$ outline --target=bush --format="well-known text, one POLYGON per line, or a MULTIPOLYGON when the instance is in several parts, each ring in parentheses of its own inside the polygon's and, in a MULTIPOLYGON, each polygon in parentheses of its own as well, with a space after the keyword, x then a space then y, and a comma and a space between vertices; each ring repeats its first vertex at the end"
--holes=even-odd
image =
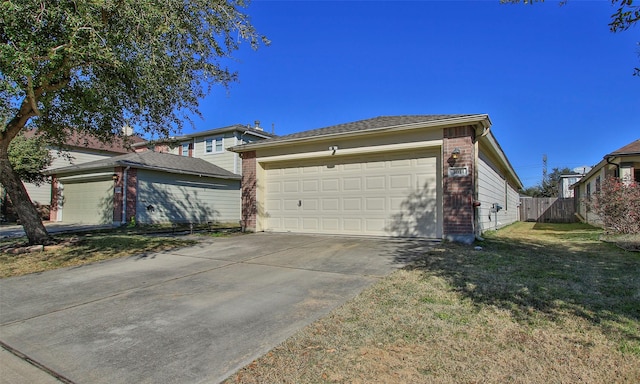
POLYGON ((603 229, 607 232, 617 234, 636 234, 640 233, 640 185, 636 182, 628 183, 624 183, 617 178, 611 177, 606 179, 602 184, 600 190, 587 199, 587 206, 600 217, 603 225, 603 229))

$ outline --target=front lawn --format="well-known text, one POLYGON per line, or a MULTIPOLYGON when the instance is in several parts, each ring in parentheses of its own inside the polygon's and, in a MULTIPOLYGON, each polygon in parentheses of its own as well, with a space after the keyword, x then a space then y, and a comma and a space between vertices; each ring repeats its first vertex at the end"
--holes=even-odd
POLYGON ((391 383, 503 383, 640 383, 640 253, 624 251, 613 244, 600 242, 601 230, 580 224, 553 224, 517 223, 499 231, 488 234, 479 251, 469 246, 446 243, 433 247, 417 242, 409 244, 397 254, 398 260, 415 259, 414 266, 400 270, 384 279, 329 315, 306 328, 228 379, 227 383, 333 383, 391 383))

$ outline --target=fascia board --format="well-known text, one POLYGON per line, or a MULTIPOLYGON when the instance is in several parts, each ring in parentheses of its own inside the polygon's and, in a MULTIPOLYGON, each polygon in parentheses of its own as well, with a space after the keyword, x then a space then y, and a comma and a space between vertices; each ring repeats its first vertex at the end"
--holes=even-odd
POLYGON ((444 128, 466 124, 476 124, 480 123, 484 126, 490 122, 487 114, 475 115, 439 120, 400 125, 394 126, 384 127, 352 132, 345 132, 322 135, 310 137, 296 138, 272 142, 263 142, 261 141, 227 148, 227 150, 239 153, 259 149, 277 147, 295 144, 308 143, 339 138, 348 138, 374 134, 379 133, 392 133, 420 128, 444 128))

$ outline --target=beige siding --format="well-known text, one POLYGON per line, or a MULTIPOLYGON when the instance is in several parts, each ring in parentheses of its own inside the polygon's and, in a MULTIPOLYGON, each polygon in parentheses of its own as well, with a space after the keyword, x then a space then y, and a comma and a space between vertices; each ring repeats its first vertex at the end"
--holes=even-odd
POLYGON ((478 196, 478 200, 481 204, 477 209, 477 229, 480 233, 486 230, 496 229, 512 223, 518 220, 518 205, 519 201, 518 192, 508 184, 506 180, 498 169, 491 160, 481 153, 478 160, 478 179, 477 184, 478 196), (502 209, 496 213, 491 211, 494 204, 500 205, 502 209))
MULTIPOLYGON (((47 169, 52 169, 70 166, 80 164, 105 158, 114 156, 117 154, 110 154, 90 152, 80 151, 75 150, 67 152, 70 157, 65 157, 63 154, 59 154, 57 150, 50 150, 53 157, 52 165, 47 169)), ((48 182, 38 186, 31 183, 24 183, 26 189, 32 201, 44 205, 50 205, 51 201, 51 184, 48 182)))
POLYGON ((138 191, 136 213, 138 222, 145 223, 194 222, 194 223, 219 222, 239 223, 240 217, 240 181, 216 179, 186 175, 178 175, 138 170, 138 191))

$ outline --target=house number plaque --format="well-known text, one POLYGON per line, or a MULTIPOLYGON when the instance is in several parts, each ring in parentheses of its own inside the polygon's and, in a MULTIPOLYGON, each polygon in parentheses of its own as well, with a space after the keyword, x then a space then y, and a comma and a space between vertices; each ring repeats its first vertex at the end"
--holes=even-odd
POLYGON ((468 176, 468 167, 450 167, 448 170, 448 176, 451 177, 463 177, 468 176))

